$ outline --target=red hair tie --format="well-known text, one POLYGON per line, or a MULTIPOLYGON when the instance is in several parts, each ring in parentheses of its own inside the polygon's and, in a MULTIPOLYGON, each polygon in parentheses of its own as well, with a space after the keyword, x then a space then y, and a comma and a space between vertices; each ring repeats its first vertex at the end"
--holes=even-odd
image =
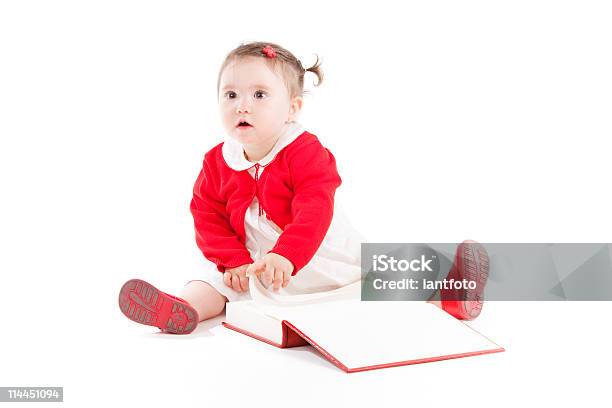
POLYGON ((266 46, 262 49, 262 53, 266 55, 269 58, 275 58, 276 56, 276 51, 270 46, 266 46))

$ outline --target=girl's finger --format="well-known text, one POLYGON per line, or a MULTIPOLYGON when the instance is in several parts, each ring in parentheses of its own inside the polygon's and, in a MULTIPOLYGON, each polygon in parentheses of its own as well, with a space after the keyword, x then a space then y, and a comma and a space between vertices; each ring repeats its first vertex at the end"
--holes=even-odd
POLYGON ((232 278, 232 285, 233 289, 237 291, 237 292, 241 292, 240 284, 240 280, 238 276, 233 275, 232 278))
POLYGON ((231 280, 231 273, 227 272, 224 272, 223 280, 224 280, 225 285, 231 288, 232 287, 231 280))
POLYGON ((263 273, 263 282, 267 289, 272 283, 274 278, 274 267, 271 265, 267 265, 265 270, 263 273))
POLYGON ((274 290, 278 290, 280 287, 283 281, 283 272, 280 268, 276 268, 278 269, 275 269, 274 284, 274 290))
POLYGON ((242 288, 244 292, 248 291, 249 287, 248 278, 241 276, 239 277, 242 288))
POLYGON ((287 271, 284 271, 283 278, 283 282, 282 287, 286 287, 288 285, 291 278, 291 274, 287 271))

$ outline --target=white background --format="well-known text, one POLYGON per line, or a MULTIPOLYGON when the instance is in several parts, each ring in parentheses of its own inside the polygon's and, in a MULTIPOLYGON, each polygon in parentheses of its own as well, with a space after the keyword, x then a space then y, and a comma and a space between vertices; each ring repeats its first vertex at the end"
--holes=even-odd
POLYGON ((124 319, 117 306, 117 292, 126 278, 141 277, 174 294, 189 279, 196 279, 202 256, 195 245, 188 201, 205 152, 224 138, 216 106, 216 74, 225 54, 243 41, 261 40, 281 43, 309 66, 319 54, 326 77, 320 88, 312 88, 313 76, 305 78, 310 90, 301 122, 335 154, 343 181, 337 196, 359 230, 372 242, 456 242, 469 238, 485 242, 612 242, 609 142, 612 128, 612 11, 606 2, 566 1, 367 3, 234 1, 229 3, 136 1, 93 2, 7 1, 0 3, 0 293, 1 333, 0 386, 65 386, 65 406, 105 404, 204 406, 211 403, 270 405, 353 404, 486 405, 606 403, 603 369, 609 366, 609 317, 610 303, 490 303, 474 326, 508 349, 504 354, 347 375, 307 350, 278 350, 233 336, 215 320, 202 325, 192 336, 166 336, 124 319))

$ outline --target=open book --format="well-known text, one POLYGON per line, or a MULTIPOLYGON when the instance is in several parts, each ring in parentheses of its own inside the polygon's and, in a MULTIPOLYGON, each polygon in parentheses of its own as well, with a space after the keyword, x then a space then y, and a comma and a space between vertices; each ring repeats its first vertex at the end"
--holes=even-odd
POLYGON ((500 346, 432 304, 418 301, 360 301, 360 281, 340 289, 328 292, 289 296, 281 296, 265 289, 258 278, 249 278, 250 292, 253 300, 226 303, 226 327, 281 348, 311 345, 331 362, 347 373, 456 358, 505 351, 500 346))

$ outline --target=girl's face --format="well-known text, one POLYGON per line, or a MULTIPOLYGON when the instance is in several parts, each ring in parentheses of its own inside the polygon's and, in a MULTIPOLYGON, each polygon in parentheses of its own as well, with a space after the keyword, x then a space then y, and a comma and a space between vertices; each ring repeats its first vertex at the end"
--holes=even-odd
POLYGON ((223 125, 228 135, 244 145, 255 147, 270 146, 275 143, 285 123, 294 119, 301 107, 302 97, 291 98, 281 76, 272 70, 263 58, 253 57, 243 57, 229 64, 222 72, 219 85, 219 104, 223 125))

